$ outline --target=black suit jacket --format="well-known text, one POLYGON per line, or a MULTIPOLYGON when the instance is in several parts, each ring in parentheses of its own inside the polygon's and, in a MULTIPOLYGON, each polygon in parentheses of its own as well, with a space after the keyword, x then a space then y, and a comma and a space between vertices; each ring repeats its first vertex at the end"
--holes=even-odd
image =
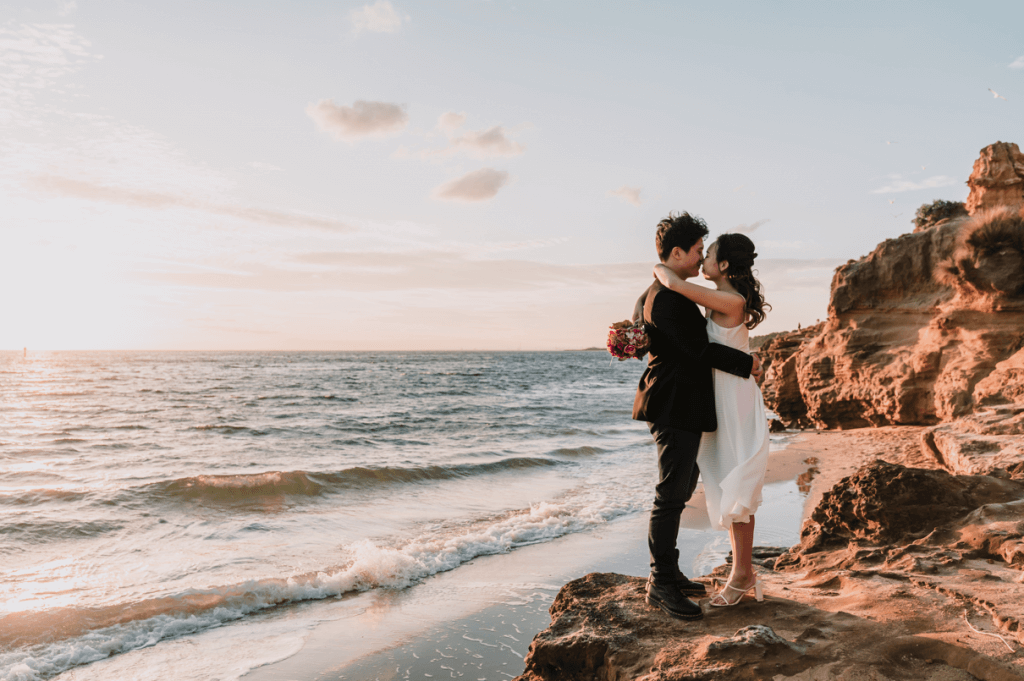
POLYGON ((651 344, 648 366, 640 380, 633 407, 633 419, 698 432, 716 431, 717 426, 711 368, 716 368, 744 378, 749 377, 753 364, 752 356, 736 349, 708 341, 705 319, 697 305, 685 297, 656 283, 648 290, 644 310, 644 320, 651 344))

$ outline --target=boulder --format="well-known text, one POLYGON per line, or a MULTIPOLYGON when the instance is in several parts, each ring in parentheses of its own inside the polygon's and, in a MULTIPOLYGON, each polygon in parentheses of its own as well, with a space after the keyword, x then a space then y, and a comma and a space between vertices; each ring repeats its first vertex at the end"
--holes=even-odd
POLYGON ((950 472, 963 475, 997 474, 1001 471, 1014 477, 1024 461, 1024 401, 1016 404, 993 407, 946 424, 934 427, 924 432, 921 439, 923 453, 950 472))
POLYGON ((965 517, 985 503, 1004 503, 1024 498, 1024 484, 991 476, 957 476, 942 470, 911 468, 876 460, 843 480, 825 494, 802 529, 799 553, 808 554, 836 547, 845 547, 854 542, 864 542, 876 545, 908 543, 926 536, 965 517))

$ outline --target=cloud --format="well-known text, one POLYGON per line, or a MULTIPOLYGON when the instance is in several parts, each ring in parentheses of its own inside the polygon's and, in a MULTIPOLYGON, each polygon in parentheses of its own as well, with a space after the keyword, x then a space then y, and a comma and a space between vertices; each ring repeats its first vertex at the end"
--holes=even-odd
POLYGON ((1008 65, 1009 68, 1020 69, 1024 69, 1024 54, 1023 56, 1018 57, 1015 61, 1008 65))
MULTIPOLYGON (((483 259, 457 249, 424 245, 414 249, 370 249, 310 251, 276 255, 275 261, 208 263, 206 267, 186 267, 181 263, 147 263, 133 271, 134 290, 162 290, 147 285, 168 285, 202 309, 212 307, 222 314, 216 323, 235 317, 239 327, 248 324, 281 332, 266 347, 359 349, 371 341, 376 349, 515 348, 518 344, 539 349, 585 347, 602 343, 610 320, 624 318, 651 277, 651 261, 583 265, 542 262, 526 259, 483 259), (352 315, 374 326, 372 340, 350 340, 352 315), (454 317, 466 321, 455 330, 449 322, 454 317)), ((825 317, 833 269, 841 260, 758 259, 759 277, 774 308, 756 333, 796 328, 798 322, 812 323, 815 316, 825 317)), ((186 347, 211 347, 211 333, 186 329, 189 333, 176 332, 186 347)), ((225 347, 237 347, 240 341, 257 346, 260 342, 234 333, 220 343, 225 347)), ((191 322, 174 319, 176 330, 191 322)), ((166 348, 168 333, 157 336, 166 348)))
POLYGON ((742 224, 735 227, 732 231, 736 233, 741 233, 748 234, 754 232, 761 226, 771 220, 767 219, 762 219, 748 225, 742 224))
POLYGON ((62 24, 53 25, 29 24, 15 26, 0 26, 0 102, 18 103, 23 106, 31 105, 36 93, 53 89, 57 80, 80 69, 91 59, 101 58, 89 53, 90 42, 75 32, 73 26, 62 24))
POLYGON ((624 185, 619 188, 608 192, 609 195, 618 197, 635 206, 641 206, 641 201, 640 196, 642 189, 638 187, 631 187, 624 185))
POLYGON ((468 202, 476 202, 489 200, 495 196, 501 187, 507 184, 510 177, 508 171, 501 171, 490 168, 484 168, 468 173, 461 177, 447 182, 434 189, 432 195, 435 199, 468 202))
POLYGON ((262 174, 278 171, 282 171, 283 169, 275 165, 264 162, 255 161, 248 164, 255 170, 262 174))
MULTIPOLYGON (((285 262, 234 263, 229 267, 185 267, 182 262, 163 268, 150 263, 139 273, 142 277, 191 286, 270 291, 344 291, 367 292, 440 290, 534 291, 539 290, 595 287, 642 291, 650 281, 651 263, 607 263, 596 265, 563 264, 520 259, 485 259, 454 250, 437 250, 427 247, 412 251, 318 251, 291 254, 285 262)), ((835 267, 843 263, 842 259, 824 258, 820 259, 758 259, 755 265, 760 280, 774 292, 803 289, 809 286, 828 292, 835 267)))
POLYGON ((520 156, 525 150, 524 146, 512 140, 508 135, 508 130, 500 125, 477 131, 466 131, 463 135, 456 134, 458 130, 465 122, 467 117, 465 113, 449 111, 439 117, 437 127, 449 137, 448 145, 439 149, 428 149, 412 152, 403 147, 396 151, 395 156, 402 158, 413 157, 425 159, 451 156, 461 151, 475 158, 520 156))
POLYGON ((160 268, 149 266, 138 274, 145 278, 192 286, 279 291, 325 291, 336 290, 369 292, 431 290, 469 290, 522 291, 575 286, 606 286, 613 282, 636 283, 638 292, 649 283, 651 263, 617 263, 601 265, 568 265, 525 260, 479 259, 462 252, 436 250, 414 252, 370 251, 298 253, 292 256, 290 263, 249 263, 242 269, 236 266, 219 270, 211 267, 188 271, 179 266, 160 268))
POLYGON ((893 180, 891 183, 885 186, 871 191, 870 193, 878 194, 889 193, 895 193, 950 186, 958 183, 956 179, 946 176, 934 176, 918 182, 900 179, 896 176, 891 176, 893 180))
POLYGON ((545 239, 537 239, 514 242, 497 242, 480 246, 476 244, 473 248, 474 252, 480 255, 550 247, 568 242, 571 238, 563 236, 545 239))
POLYGON ((382 137, 400 132, 408 123, 409 117, 404 108, 397 104, 359 100, 354 102, 353 106, 340 106, 329 100, 322 100, 306 107, 306 112, 313 120, 319 129, 329 133, 336 139, 350 141, 369 136, 382 137))
POLYGON ((464 112, 455 112, 451 111, 443 114, 439 117, 438 128, 447 133, 452 134, 465 123, 467 116, 464 112))
POLYGON ((361 9, 351 11, 350 17, 353 27, 353 32, 357 34, 364 31, 382 33, 393 33, 398 31, 404 21, 409 21, 410 17, 400 15, 388 0, 380 0, 372 5, 364 5, 361 9))
POLYGON ((525 148, 507 137, 505 128, 501 126, 495 126, 482 131, 470 131, 459 137, 451 139, 449 149, 454 150, 466 150, 470 155, 478 158, 500 156, 504 157, 520 155, 524 152, 525 148))
POLYGON ((156 210, 175 208, 197 210, 217 215, 277 226, 314 228, 340 232, 352 232, 354 228, 338 220, 250 207, 219 204, 186 196, 97 184, 53 175, 39 175, 31 178, 27 183, 34 189, 61 196, 156 210))

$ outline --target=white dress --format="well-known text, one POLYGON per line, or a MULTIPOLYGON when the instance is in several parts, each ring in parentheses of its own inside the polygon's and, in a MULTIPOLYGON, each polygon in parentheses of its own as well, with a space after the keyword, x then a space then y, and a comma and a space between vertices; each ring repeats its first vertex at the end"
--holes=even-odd
MULTIPOLYGON (((703 482, 708 512, 712 527, 727 530, 733 522, 747 522, 761 503, 761 494, 769 451, 768 423, 761 390, 753 379, 745 379, 713 368, 716 415, 718 426, 716 431, 702 434, 697 460, 703 482)), ((708 340, 749 353, 748 330, 744 324, 731 328, 722 327, 708 317, 707 322, 708 340)))

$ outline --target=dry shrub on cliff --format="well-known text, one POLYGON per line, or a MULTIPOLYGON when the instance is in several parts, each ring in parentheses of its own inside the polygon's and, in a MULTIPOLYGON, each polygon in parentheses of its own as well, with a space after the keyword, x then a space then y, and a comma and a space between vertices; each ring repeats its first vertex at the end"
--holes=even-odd
POLYGON ((964 216, 968 215, 964 202, 957 202, 942 200, 935 200, 929 204, 922 204, 917 210, 913 221, 916 227, 915 231, 920 231, 929 227, 944 219, 949 218, 964 216))
POLYGON ((959 235, 952 255, 937 265, 934 274, 936 281, 963 291, 982 293, 997 292, 1013 296, 1024 295, 1024 205, 1015 208, 1000 207, 978 213, 964 226, 959 235))

